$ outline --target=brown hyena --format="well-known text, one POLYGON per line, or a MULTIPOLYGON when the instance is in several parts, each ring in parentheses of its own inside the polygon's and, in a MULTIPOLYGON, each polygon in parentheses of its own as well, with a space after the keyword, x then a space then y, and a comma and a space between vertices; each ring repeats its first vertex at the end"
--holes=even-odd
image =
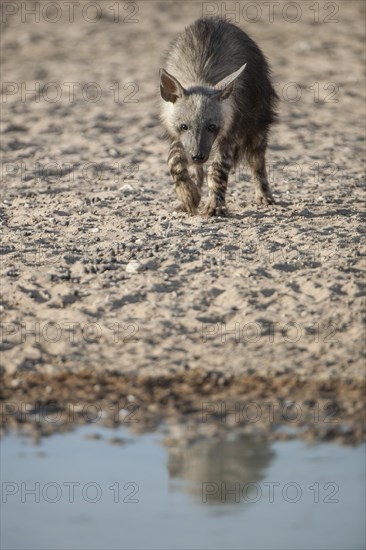
POLYGON ((269 66, 262 52, 251 38, 235 25, 219 18, 201 18, 187 28, 173 43, 167 55, 164 69, 160 69, 160 89, 162 100, 161 120, 171 141, 168 163, 177 194, 182 203, 181 208, 188 213, 196 213, 201 197, 203 178, 203 166, 209 159, 208 176, 209 198, 204 212, 209 216, 226 214, 225 196, 229 172, 244 157, 248 160, 255 181, 257 203, 266 205, 274 202, 268 182, 265 163, 265 155, 269 128, 275 117, 275 107, 277 96, 271 83, 269 66))

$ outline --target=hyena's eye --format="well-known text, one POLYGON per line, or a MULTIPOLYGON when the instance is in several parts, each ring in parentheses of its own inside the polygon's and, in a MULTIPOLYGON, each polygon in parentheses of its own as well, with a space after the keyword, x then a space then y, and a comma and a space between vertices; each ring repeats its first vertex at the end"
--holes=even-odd
POLYGON ((217 130, 217 126, 214 124, 210 124, 212 125, 207 126, 207 130, 210 132, 216 132, 217 130))
POLYGON ((186 131, 188 130, 188 126, 185 124, 181 124, 180 126, 180 130, 182 131, 186 131))

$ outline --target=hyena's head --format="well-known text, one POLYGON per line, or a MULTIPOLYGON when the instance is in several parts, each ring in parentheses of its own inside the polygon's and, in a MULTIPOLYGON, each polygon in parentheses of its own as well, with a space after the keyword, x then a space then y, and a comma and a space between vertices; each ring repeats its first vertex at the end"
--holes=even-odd
POLYGON ((208 160, 214 142, 225 136, 229 130, 234 113, 233 104, 230 98, 236 80, 245 68, 244 64, 236 71, 222 80, 214 86, 193 86, 185 89, 178 80, 164 69, 160 69, 160 89, 162 98, 166 103, 162 114, 164 122, 170 134, 181 141, 185 150, 189 163, 202 164, 208 160))

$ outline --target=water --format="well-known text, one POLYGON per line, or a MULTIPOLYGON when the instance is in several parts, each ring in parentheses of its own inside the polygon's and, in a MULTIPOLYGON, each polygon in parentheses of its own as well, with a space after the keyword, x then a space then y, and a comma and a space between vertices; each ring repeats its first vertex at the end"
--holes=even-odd
POLYGON ((186 447, 166 445, 160 433, 134 436, 125 428, 111 429, 85 426, 72 432, 44 437, 36 447, 29 439, 11 433, 3 438, 1 444, 2 517, 1 547, 5 549, 247 549, 365 549, 364 517, 365 511, 364 481, 365 467, 365 447, 349 448, 325 444, 310 446, 298 441, 269 443, 259 442, 249 437, 222 441, 203 439, 186 447), (89 439, 97 433, 100 439, 89 439))

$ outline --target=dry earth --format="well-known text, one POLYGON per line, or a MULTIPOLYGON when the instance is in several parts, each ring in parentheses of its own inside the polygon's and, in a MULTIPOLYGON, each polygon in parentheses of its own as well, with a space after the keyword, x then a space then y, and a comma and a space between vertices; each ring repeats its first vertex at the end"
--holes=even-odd
POLYGON ((161 138, 158 116, 158 71, 165 48, 176 34, 207 10, 225 10, 224 2, 96 2, 101 18, 87 0, 79 3, 73 21, 64 2, 56 12, 49 2, 35 2, 36 16, 25 13, 21 2, 4 2, 2 8, 2 246, 2 361, 6 400, 63 400, 73 397, 74 375, 58 377, 65 371, 83 370, 82 384, 92 381, 90 399, 106 371, 122 376, 137 389, 141 380, 158 379, 171 395, 170 404, 179 408, 191 389, 181 383, 188 374, 194 396, 209 377, 210 398, 220 389, 220 400, 236 390, 243 399, 251 380, 260 379, 257 395, 294 400, 303 396, 336 401, 360 438, 364 376, 362 315, 364 279, 362 186, 364 182, 364 79, 365 12, 363 1, 318 2, 318 14, 309 2, 294 3, 302 10, 298 22, 289 22, 297 14, 283 1, 270 21, 266 4, 259 2, 258 21, 245 2, 237 2, 236 22, 256 40, 270 60, 280 99, 279 122, 272 130, 268 158, 276 207, 257 208, 246 165, 239 167, 231 177, 228 194, 229 217, 215 219, 171 213, 175 198, 166 163, 168 145, 161 138))

